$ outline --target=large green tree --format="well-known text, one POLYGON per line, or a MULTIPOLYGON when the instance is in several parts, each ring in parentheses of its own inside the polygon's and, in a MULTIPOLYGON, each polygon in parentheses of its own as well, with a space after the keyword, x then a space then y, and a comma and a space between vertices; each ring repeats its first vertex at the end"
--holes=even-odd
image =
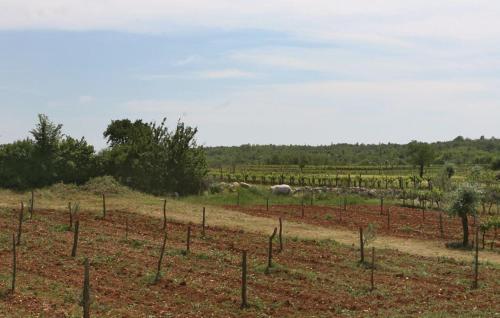
POLYGON ((419 174, 422 178, 424 174, 424 168, 432 163, 436 156, 434 149, 430 144, 422 142, 413 141, 408 144, 408 151, 411 163, 419 167, 419 174))
POLYGON ((0 146, 0 186, 10 188, 23 189, 46 186, 55 182, 78 183, 83 183, 93 176, 97 174, 95 163, 94 148, 83 139, 78 140, 62 134, 62 125, 53 123, 46 115, 40 114, 35 128, 30 131, 33 139, 27 139, 0 146))
POLYGON ((132 122, 126 118, 125 120, 113 120, 104 133, 110 148, 101 154, 105 165, 105 171, 110 173, 121 182, 140 190, 157 194, 163 194, 169 192, 177 192, 181 194, 196 193, 202 185, 203 179, 207 172, 204 149, 196 144, 197 129, 187 126, 179 121, 174 131, 169 131, 165 123, 165 118, 160 124, 152 123, 145 123, 139 120, 132 122))

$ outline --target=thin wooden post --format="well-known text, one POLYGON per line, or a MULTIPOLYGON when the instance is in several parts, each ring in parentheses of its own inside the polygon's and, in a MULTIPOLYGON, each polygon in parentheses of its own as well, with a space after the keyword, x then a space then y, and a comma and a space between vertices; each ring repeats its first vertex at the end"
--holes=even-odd
POLYGON ((73 218, 72 207, 71 202, 68 203, 69 217, 69 226, 68 230, 71 231, 73 226, 73 218))
POLYGON ((17 270, 17 260, 16 241, 15 235, 13 232, 12 237, 12 254, 13 258, 12 269, 12 275, 11 292, 14 293, 15 291, 16 278, 17 270))
POLYGON ((280 244, 279 252, 283 251, 283 247, 282 232, 282 219, 280 216, 279 221, 279 246, 280 244))
POLYGON ((166 228, 167 223, 166 212, 166 204, 167 200, 165 198, 163 201, 163 225, 162 230, 165 230, 166 228))
POLYGON ((189 254, 190 250, 191 233, 191 227, 189 226, 188 225, 187 232, 186 254, 189 254))
POLYGON ((348 197, 344 196, 344 211, 347 211, 347 198, 348 197))
POLYGON ((314 197, 314 193, 311 189, 310 205, 313 206, 314 197))
POLYGON ((443 238, 444 238, 444 230, 443 223, 442 212, 439 212, 439 225, 440 237, 443 238))
POLYGON ((248 307, 247 298, 247 251, 243 249, 242 254, 242 299, 241 308, 243 309, 248 307))
POLYGON ((425 220, 425 201, 423 201, 422 204, 422 221, 424 224, 425 220))
POLYGON ((84 265, 84 280, 83 287, 82 300, 83 314, 83 318, 90 318, 90 281, 89 266, 89 262, 88 258, 85 258, 84 265))
POLYGON ((127 215, 126 219, 126 223, 125 234, 125 240, 128 241, 129 224, 129 220, 127 215))
POLYGON ((206 211, 205 207, 203 207, 202 214, 202 234, 203 238, 205 235, 206 219, 206 215, 205 211, 206 211))
POLYGON ((164 234, 164 236, 163 243, 161 248, 160 255, 157 267, 157 271, 154 282, 158 282, 160 278, 161 268, 163 258, 164 254, 167 237, 167 232, 165 229, 164 234))
POLYGON ((21 209, 19 215, 18 225, 17 238, 17 245, 20 245, 21 242, 22 226, 24 214, 24 204, 25 203, 21 202, 21 209))
POLYGON ((240 206, 240 192, 238 189, 237 194, 237 206, 240 206))
POLYGON ((391 216, 390 210, 390 206, 387 210, 387 227, 389 231, 390 229, 390 214, 391 216))
POLYGON ((34 209, 34 192, 35 191, 31 190, 31 196, 29 212, 30 212, 30 220, 31 220, 33 215, 34 209))
POLYGON ((380 215, 383 215, 384 199, 382 196, 380 199, 380 215))
POLYGON ((103 216, 103 220, 106 216, 106 206, 105 193, 102 193, 102 202, 103 214, 102 218, 103 216))
POLYGON ((374 278, 375 260, 375 247, 372 247, 372 251, 371 268, 371 291, 375 290, 374 289, 374 278))
POLYGON ((269 198, 266 198, 266 211, 269 211, 269 198))
POLYGON ((270 269, 272 266, 272 242, 277 232, 277 228, 274 228, 274 230, 272 234, 269 238, 268 255, 268 265, 266 271, 266 273, 269 273, 270 269))
POLYGON ((475 289, 479 288, 478 287, 478 273, 479 261, 478 257, 479 245, 479 232, 476 226, 475 237, 475 249, 474 268, 474 279, 472 288, 475 289))
POLYGON ((359 228, 360 242, 360 263, 364 263, 364 246, 363 231, 362 227, 359 228))
POLYGON ((342 222, 342 211, 343 207, 342 198, 339 197, 338 205, 339 215, 339 220, 340 218, 339 222, 342 222))
POLYGON ((304 200, 302 197, 301 210, 301 217, 304 217, 305 215, 305 209, 304 200))
POLYGON ((78 218, 75 222, 75 226, 74 237, 72 250, 71 255, 73 257, 77 256, 76 255, 78 242, 79 228, 79 222, 78 218))

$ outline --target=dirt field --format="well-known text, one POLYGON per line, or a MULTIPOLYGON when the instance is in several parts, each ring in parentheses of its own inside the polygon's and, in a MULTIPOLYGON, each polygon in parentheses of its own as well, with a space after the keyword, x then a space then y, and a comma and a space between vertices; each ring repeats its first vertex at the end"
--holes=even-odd
MULTIPOLYGON (((480 273, 480 289, 470 290, 472 268, 469 262, 420 257, 389 250, 376 250, 375 290, 370 292, 370 268, 359 264, 359 249, 329 240, 318 241, 284 238, 284 252, 278 253, 275 241, 274 266, 269 274, 265 273, 268 238, 263 235, 224 228, 210 227, 205 238, 200 236, 200 227, 193 225, 193 239, 190 254, 184 255, 187 225, 169 221, 167 249, 163 265, 163 276, 158 284, 152 284, 162 238, 161 219, 140 214, 115 210, 109 211, 106 220, 98 219, 95 212, 81 212, 80 242, 76 259, 70 256, 73 233, 67 230, 68 216, 65 210, 49 210, 37 211, 33 220, 26 220, 23 227, 22 243, 18 249, 18 273, 16 294, 9 294, 11 262, 11 236, 17 227, 17 212, 3 207, 0 211, 0 317, 81 317, 80 301, 84 257, 91 258, 92 317, 325 317, 340 316, 371 317, 401 316, 405 317, 430 316, 494 317, 500 315, 498 296, 500 283, 500 271, 496 265, 482 265, 480 273), (249 295, 250 309, 240 310, 241 249, 247 249, 249 254, 249 295), (128 217, 130 228, 125 241, 125 222, 128 217)), ((368 248, 366 253, 369 260, 370 253, 368 248)))
MULTIPOLYGON (((422 211, 418 209, 396 206, 385 206, 382 215, 379 206, 371 205, 360 205, 348 206, 347 211, 337 208, 322 206, 304 206, 304 216, 302 216, 302 207, 295 205, 278 205, 270 206, 268 212, 265 206, 240 206, 232 205, 225 208, 242 212, 252 215, 268 217, 283 217, 289 220, 331 228, 344 228, 356 231, 361 227, 366 228, 370 223, 375 225, 378 234, 406 238, 427 239, 453 241, 461 241, 462 226, 459 217, 450 217, 444 212, 429 210, 422 211), (440 223, 440 213, 443 226, 443 231, 441 236, 440 223)), ((491 230, 485 236, 485 248, 490 249, 494 234, 491 230)), ((470 240, 474 240, 474 220, 470 216, 469 221, 470 240)), ((497 249, 500 245, 500 232, 495 240, 493 247, 497 249)), ((480 238, 482 244, 482 236, 480 238)))

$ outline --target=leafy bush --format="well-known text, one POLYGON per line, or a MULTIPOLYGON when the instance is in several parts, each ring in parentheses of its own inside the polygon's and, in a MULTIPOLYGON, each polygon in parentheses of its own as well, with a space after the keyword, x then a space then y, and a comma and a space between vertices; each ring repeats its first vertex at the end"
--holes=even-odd
POLYGON ((491 165, 491 168, 494 170, 500 170, 500 157, 495 159, 494 159, 491 165))

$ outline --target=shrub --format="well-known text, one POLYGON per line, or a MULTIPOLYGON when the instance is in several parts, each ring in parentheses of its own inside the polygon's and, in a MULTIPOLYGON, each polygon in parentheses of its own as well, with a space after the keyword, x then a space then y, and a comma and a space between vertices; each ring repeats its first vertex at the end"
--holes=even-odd
POLYGON ((117 180, 110 176, 105 176, 101 177, 96 177, 91 179, 81 187, 84 190, 98 195, 103 193, 112 194, 125 194, 131 191, 125 186, 121 185, 117 180))

